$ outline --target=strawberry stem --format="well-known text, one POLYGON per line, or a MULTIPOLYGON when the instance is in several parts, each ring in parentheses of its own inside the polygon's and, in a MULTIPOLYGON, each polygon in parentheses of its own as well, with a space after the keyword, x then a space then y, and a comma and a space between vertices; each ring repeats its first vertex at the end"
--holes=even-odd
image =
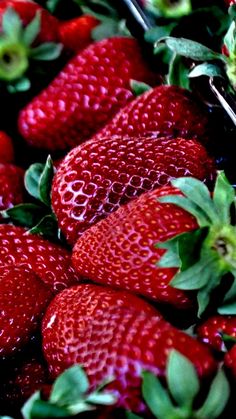
POLYGON ((5 81, 13 81, 17 79, 21 78, 28 68, 29 64, 27 55, 28 55, 27 49, 21 43, 17 43, 6 40, 0 43, 0 78, 5 81))

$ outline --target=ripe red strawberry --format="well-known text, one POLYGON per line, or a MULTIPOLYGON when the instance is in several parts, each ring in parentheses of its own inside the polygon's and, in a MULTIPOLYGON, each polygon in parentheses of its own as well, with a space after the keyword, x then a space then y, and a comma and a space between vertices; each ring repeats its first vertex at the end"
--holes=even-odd
POLYGON ((0 131, 0 163, 9 163, 13 162, 14 158, 14 150, 12 140, 4 131, 0 131))
POLYGON ((54 179, 52 191, 52 205, 62 231, 69 242, 74 245, 81 234, 92 225, 116 210, 122 205, 149 190, 155 189, 170 182, 171 178, 191 175, 204 181, 211 181, 214 177, 214 169, 212 161, 208 156, 204 148, 196 141, 180 139, 170 140, 166 138, 127 138, 114 136, 93 141, 88 141, 74 149, 69 153, 61 165, 54 179))
POLYGON ((226 353, 224 360, 224 362, 226 366, 230 371, 235 379, 236 379, 236 343, 230 350, 230 351, 226 353))
POLYGON ((32 336, 39 327, 40 321, 53 295, 48 288, 29 268, 16 266, 0 266, 0 309, 1 313, 0 324, 0 351, 2 359, 22 349, 27 344, 32 336))
POLYGON ((148 136, 154 134, 160 136, 174 138, 178 137, 190 139, 198 139, 201 143, 206 143, 209 137, 209 126, 207 114, 201 106, 195 100, 191 93, 176 86, 165 86, 163 85, 149 91, 138 97, 134 101, 119 112, 94 138, 100 138, 113 135, 148 136))
POLYGON ((60 36, 60 40, 66 49, 75 53, 85 48, 92 42, 92 38, 91 34, 92 30, 99 24, 98 20, 92 16, 88 15, 83 15, 83 16, 75 18, 65 22, 61 22, 59 30, 60 36))
POLYGON ((25 191, 24 186, 24 171, 20 168, 11 164, 7 164, 0 163, 0 210, 5 210, 14 206, 15 205, 23 202, 24 198, 25 191))
POLYGON ((46 10, 33 1, 23 0, 2 0, 0 3, 0 33, 1 31, 2 23, 2 19, 4 14, 9 7, 13 8, 14 10, 19 16, 23 22, 24 27, 31 22, 34 18, 37 12, 40 12, 41 18, 41 28, 36 40, 36 44, 46 42, 55 42, 59 41, 59 24, 56 18, 54 17, 46 10))
POLYGON ((228 7, 233 5, 236 4, 236 0, 225 0, 225 2, 228 7))
POLYGON ((204 322, 200 327, 198 327, 197 333, 201 340, 209 345, 213 348, 219 351, 223 350, 225 346, 223 341, 222 334, 228 335, 236 339, 236 316, 227 316, 217 315, 212 317, 211 317, 204 322))
POLYGON ((56 297, 49 306, 43 321, 43 349, 51 374, 55 377, 70 366, 77 363, 83 366, 88 376, 92 389, 104 382, 105 379, 113 378, 113 382, 109 385, 109 389, 113 389, 118 397, 118 405, 136 411, 144 411, 144 405, 140 398, 141 372, 146 369, 160 376, 165 376, 166 361, 169 351, 174 348, 183 354, 193 362, 200 377, 206 376, 212 373, 215 367, 215 362, 207 348, 189 336, 176 329, 160 317, 157 311, 155 315, 146 310, 143 303, 143 310, 139 308, 139 300, 132 296, 116 291, 109 291, 109 296, 106 296, 106 288, 89 285, 82 285, 65 290, 56 297), (126 305, 130 298, 130 304, 126 305))
POLYGON ((38 96, 21 111, 19 119, 19 129, 22 135, 31 146, 52 150, 71 148, 87 139, 105 125, 117 111, 134 98, 130 86, 130 79, 140 80, 152 84, 158 80, 158 76, 154 75, 149 69, 143 59, 137 41, 131 38, 115 37, 101 41, 91 45, 71 60, 50 85, 38 96))
POLYGON ((163 204, 156 200, 160 197, 178 192, 171 187, 163 187, 147 193, 117 210, 117 211, 88 230, 80 237, 75 246, 72 258, 73 264, 79 273, 96 282, 110 285, 129 290, 148 297, 155 301, 166 302, 181 308, 189 307, 192 303, 192 299, 184 292, 168 285, 178 271, 174 268, 158 268, 154 265, 166 251, 155 247, 156 243, 165 241, 178 234, 196 229, 197 224, 193 217, 185 211, 173 205, 163 204))
POLYGON ((46 284, 55 292, 79 282, 80 278, 75 272, 71 265, 71 253, 59 245, 51 243, 37 235, 29 234, 24 228, 11 225, 0 225, 0 241, 1 245, 0 260, 0 266, 9 265, 23 265, 32 269, 39 277, 46 284))

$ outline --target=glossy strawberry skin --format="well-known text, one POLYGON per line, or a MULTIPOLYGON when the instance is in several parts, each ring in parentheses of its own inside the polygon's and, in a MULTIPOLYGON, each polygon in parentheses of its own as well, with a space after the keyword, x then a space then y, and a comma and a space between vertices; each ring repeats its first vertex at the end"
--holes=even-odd
POLYGON ((29 341, 32 336, 39 327, 40 321, 49 303, 52 298, 52 294, 48 288, 30 269, 16 266, 2 266, 0 269, 0 309, 1 313, 0 324, 0 349, 1 359, 11 355, 24 347, 29 341))
POLYGON ((65 22, 61 22, 59 30, 61 43, 63 44, 65 49, 75 53, 83 49, 89 45, 92 41, 92 30, 98 25, 99 21, 92 16, 88 15, 83 15, 83 16, 75 18, 65 22))
POLYGON ((57 292, 80 281, 80 276, 76 274, 71 264, 71 253, 59 245, 50 242, 36 235, 28 234, 24 228, 11 225, 0 225, 0 241, 1 245, 0 260, 0 266, 9 265, 23 265, 32 269, 53 292, 57 292))
POLYGON ((5 210, 23 202, 25 193, 24 182, 24 170, 14 165, 5 163, 6 164, 0 163, 0 211, 5 210))
POLYGON ((159 316, 157 311, 155 315, 144 309, 140 311, 139 302, 137 306, 132 297, 128 306, 121 301, 126 294, 121 293, 117 303, 115 295, 109 298, 105 297, 106 288, 95 286, 90 284, 74 287, 64 291, 53 300, 48 309, 43 321, 43 349, 51 374, 56 376, 66 368, 76 363, 81 364, 88 375, 92 387, 102 383, 106 378, 115 377, 115 381, 109 385, 110 389, 114 390, 119 398, 118 405, 122 407, 136 411, 141 411, 145 408, 140 398, 140 387, 141 381, 140 376, 143 370, 149 370, 160 376, 164 376, 167 356, 170 350, 175 348, 189 358, 194 364, 200 376, 206 376, 214 371, 215 363, 207 348, 182 332, 174 328, 159 316))
POLYGON ((131 38, 122 38, 118 37, 108 39, 92 44, 71 60, 50 85, 38 96, 21 111, 18 122, 20 133, 31 146, 52 150, 72 148, 90 137, 106 124, 117 111, 134 98, 130 86, 130 79, 135 78, 153 84, 158 80, 158 76, 154 75, 148 68, 142 57, 137 41, 131 38))
POLYGON ((164 242, 178 234, 196 229, 198 224, 190 214, 174 205, 157 202, 159 197, 179 192, 171 187, 163 187, 142 195, 135 200, 120 208, 115 212, 83 233, 75 245, 72 258, 73 263, 78 273, 96 282, 117 287, 143 295, 155 301, 167 303, 183 309, 192 306, 193 302, 190 294, 169 286, 169 283, 176 273, 176 268, 160 268, 155 265, 166 250, 155 248, 155 243, 164 242))
POLYGON ((190 92, 176 86, 169 86, 161 85, 145 93, 121 110, 94 138, 100 138, 113 135, 148 136, 154 134, 161 137, 167 137, 174 138, 179 137, 189 139, 196 139, 205 144, 209 139, 209 125, 207 113, 196 101, 190 92))
POLYGON ((61 165, 54 179, 52 191, 52 200, 53 208, 59 222, 60 227, 70 244, 74 244, 81 234, 92 225, 116 210, 121 206, 145 192, 155 189, 160 186, 168 184, 173 177, 188 176, 193 176, 201 180, 210 182, 214 178, 215 172, 213 163, 202 146, 195 141, 180 139, 171 140, 164 138, 139 138, 109 137, 94 141, 88 141, 74 149, 69 153, 61 165))
POLYGON ((0 163, 12 163, 14 159, 14 150, 12 140, 4 131, 0 131, 0 163))
POLYGON ((218 351, 224 350, 225 346, 222 337, 222 333, 236 338, 236 316, 226 316, 216 315, 206 320, 202 325, 198 327, 197 332, 200 339, 205 343, 214 349, 218 351))
POLYGON ((37 44, 45 42, 59 42, 59 24, 56 18, 55 18, 46 10, 34 2, 25 0, 4 0, 0 2, 0 31, 1 33, 2 19, 4 14, 9 7, 13 8, 20 17, 23 22, 25 26, 31 22, 34 18, 37 12, 40 12, 41 18, 41 29, 39 34, 35 42, 37 44))

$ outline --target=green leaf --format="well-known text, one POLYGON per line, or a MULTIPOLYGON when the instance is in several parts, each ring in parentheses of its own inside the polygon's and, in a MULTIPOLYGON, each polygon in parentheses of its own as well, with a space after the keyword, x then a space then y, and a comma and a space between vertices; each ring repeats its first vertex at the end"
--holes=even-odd
POLYGON ((143 82, 135 80, 130 80, 130 84, 131 88, 132 91, 135 96, 139 96, 148 91, 152 89, 153 88, 149 85, 143 82))
POLYGON ((226 405, 230 395, 230 387, 225 375, 223 371, 219 370, 216 376, 211 385, 210 390, 204 404, 196 413, 196 418, 201 419, 210 419, 208 418, 214 419, 219 417, 223 411, 226 405))
POLYGON ((161 268, 169 268, 180 267, 181 265, 181 261, 179 255, 179 236, 178 236, 173 239, 167 241, 163 243, 159 243, 155 244, 156 249, 157 248, 165 249, 167 250, 165 253, 155 265, 161 268))
POLYGON ((9 416, 0 416, 0 419, 15 419, 9 416))
POLYGON ((52 13, 54 13, 56 9, 60 2, 65 1, 63 0, 47 0, 46 5, 48 10, 52 13))
POLYGON ((185 64, 182 57, 181 56, 174 53, 171 61, 169 66, 169 70, 167 78, 167 83, 170 85, 174 85, 190 90, 189 73, 189 69, 185 64))
POLYGON ((11 93, 25 92, 26 91, 30 89, 31 85, 31 83, 29 79, 25 77, 22 77, 13 84, 8 84, 7 86, 7 90, 11 93))
POLYGON ((161 42, 165 42, 168 47, 175 53, 182 56, 198 61, 205 61, 218 59, 222 59, 221 54, 217 53, 205 46, 195 41, 183 38, 167 37, 159 41, 161 42))
POLYGON ((142 391, 144 399, 153 414, 160 419, 165 419, 171 417, 170 414, 174 412, 174 407, 169 396, 167 391, 163 388, 158 378, 153 375, 152 373, 148 372, 143 372, 143 378, 142 391))
POLYGON ((236 44, 235 40, 236 34, 236 24, 234 20, 233 21, 230 26, 224 38, 224 44, 228 50, 230 55, 233 53, 233 55, 236 51, 235 50, 236 44))
POLYGON ((55 405, 52 404, 46 401, 40 400, 35 400, 31 407, 29 411, 29 415, 26 419, 30 418, 34 419, 35 418, 41 419, 56 418, 60 417, 64 418, 70 416, 70 412, 66 408, 55 405))
POLYGON ((54 177, 54 169, 53 162, 50 155, 49 155, 40 177, 39 182, 39 193, 40 199, 46 206, 50 207, 51 203, 51 199, 50 195, 53 177, 54 177))
POLYGON ((149 0, 147 3, 146 8, 152 13, 157 16, 161 15, 167 18, 174 18, 176 19, 186 15, 190 14, 192 10, 191 0, 175 0, 174 2, 163 0, 149 0))
POLYGON ((53 385, 49 400, 52 403, 57 404, 60 406, 72 405, 83 399, 85 394, 89 388, 89 384, 88 379, 85 373, 79 365, 75 365, 68 369, 62 374, 57 378, 53 385))
POLYGON ((49 61, 57 59, 60 55, 62 51, 63 47, 63 45, 62 44, 58 44, 51 42, 46 42, 30 50, 30 56, 32 59, 44 61, 49 61))
POLYGON ((93 392, 86 397, 86 402, 89 403, 107 406, 114 405, 117 401, 117 399, 114 394, 107 392, 93 392))
POLYGON ((22 38, 23 41, 25 45, 30 46, 35 40, 39 34, 41 29, 41 12, 39 11, 38 10, 33 20, 27 25, 23 31, 22 38))
POLYGON ((8 38, 13 40, 14 41, 19 41, 20 38, 22 33, 23 25, 22 27, 22 22, 19 16, 16 12, 13 7, 8 7, 6 11, 3 15, 2 22, 2 30, 5 35, 7 35, 8 38))
POLYGON ((213 201, 220 217, 221 223, 224 224, 224 223, 229 224, 230 222, 230 210, 231 206, 234 202, 235 198, 235 193, 234 189, 230 183, 229 182, 224 173, 223 171, 219 172, 216 181, 213 197, 213 201))
POLYGON ((145 40, 148 42, 153 44, 160 40, 162 38, 170 35, 172 31, 177 25, 176 21, 166 25, 161 26, 157 26, 153 27, 145 32, 145 40))
POLYGON ((218 308, 217 312, 222 315, 236 315, 236 301, 233 302, 225 304, 222 306, 218 308))
POLYGON ((189 73, 188 77, 190 78, 201 77, 199 76, 218 77, 224 77, 223 73, 220 67, 216 65, 205 62, 205 63, 195 66, 193 70, 189 73))
POLYGON ((195 264, 197 260, 199 260, 202 245, 205 238, 209 229, 207 228, 199 228, 199 229, 185 233, 181 234, 179 237, 179 255, 181 262, 181 272, 189 268, 195 264))
POLYGON ((43 171, 44 167, 44 165, 40 163, 33 163, 28 169, 25 173, 24 181, 27 192, 36 199, 40 200, 39 183, 40 177, 43 171))
POLYGON ((56 218, 54 214, 48 214, 41 218, 40 220, 37 224, 35 223, 29 231, 30 234, 34 234, 41 235, 48 238, 52 240, 61 240, 57 222, 56 218))
POLYGON ((192 177, 186 177, 184 178, 179 178, 175 179, 171 182, 173 186, 179 189, 187 198, 201 209, 211 221, 214 224, 220 220, 219 216, 217 212, 213 201, 211 198, 210 193, 206 185, 201 181, 192 177))
POLYGON ((126 412, 126 418, 129 419, 145 419, 141 417, 136 415, 137 414, 135 414, 131 412, 126 412))
POLYGON ((37 205, 29 203, 27 204, 28 203, 24 204, 20 204, 15 206, 14 207, 7 210, 1 212, 2 217, 7 220, 12 221, 17 224, 30 228, 37 224, 45 213, 41 207, 37 205))
POLYGON ((32 410, 32 406, 33 406, 35 402, 41 399, 40 392, 41 391, 37 391, 29 398, 23 406, 21 410, 22 415, 24 419, 30 419, 32 418, 31 414, 32 410))
POLYGON ((180 407, 186 407, 190 410, 192 406, 195 396, 199 393, 200 387, 198 377, 195 369, 192 363, 184 356, 175 350, 172 350, 169 355, 167 366, 167 377, 168 387, 174 399, 180 407))

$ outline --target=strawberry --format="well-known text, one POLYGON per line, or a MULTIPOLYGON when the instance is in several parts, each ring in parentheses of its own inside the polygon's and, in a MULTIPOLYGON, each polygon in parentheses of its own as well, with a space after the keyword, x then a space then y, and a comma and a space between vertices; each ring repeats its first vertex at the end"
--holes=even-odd
POLYGON ((233 338, 236 338, 236 316, 227 316, 215 315, 215 316, 208 318, 203 324, 198 327, 197 333, 201 340, 209 345, 216 350, 220 351, 224 350, 225 346, 223 340, 223 334, 228 335, 233 338))
POLYGON ((23 169, 11 164, 7 164, 0 163, 0 210, 5 210, 12 207, 17 204, 23 202, 24 198, 25 191, 24 186, 24 173, 23 169))
POLYGON ((197 298, 199 310, 197 315, 201 316, 211 301, 212 292, 222 286, 217 305, 224 304, 218 309, 226 314, 235 313, 235 280, 236 237, 234 221, 235 192, 223 173, 219 173, 212 197, 206 186, 200 181, 194 178, 178 178, 171 181, 174 187, 163 187, 145 194, 124 206, 83 233, 76 243, 72 258, 76 270, 82 275, 96 282, 108 284, 144 295, 156 301, 170 303, 181 308, 187 307, 192 301, 186 291, 193 291, 197 298), (233 282, 221 278, 227 278, 226 274, 232 275, 233 282))
POLYGON ((59 42, 59 23, 55 17, 54 17, 46 10, 33 1, 25 0, 2 0, 0 3, 0 33, 2 28, 2 22, 4 14, 7 10, 7 9, 12 8, 19 16, 22 21, 24 26, 26 26, 33 20, 37 13, 40 13, 41 19, 41 25, 40 30, 35 43, 40 44, 46 42, 59 42))
POLYGON ((236 4, 236 0, 224 0, 227 6, 229 7, 235 4, 236 4))
POLYGON ((110 118, 121 108, 134 98, 130 86, 130 79, 136 79, 152 84, 160 78, 154 75, 148 68, 142 57, 141 52, 136 40, 129 38, 115 37, 92 44, 70 61, 50 85, 20 112, 19 121, 19 129, 21 134, 31 146, 52 150, 71 148, 87 139, 107 123, 110 118))
POLYGON ((54 179, 52 191, 52 202, 53 208, 59 222, 60 227, 70 244, 74 244, 81 234, 92 225, 116 210, 120 206, 149 190, 155 189, 170 182, 171 178, 191 175, 204 181, 211 181, 214 177, 214 165, 202 146, 193 140, 158 138, 154 136, 149 138, 128 138, 115 136, 86 142, 71 151, 61 165, 54 179))
POLYGON ((0 266, 9 265, 23 265, 32 269, 38 276, 52 291, 56 292, 79 281, 79 277, 75 272, 71 265, 71 254, 67 250, 60 246, 52 243, 36 235, 31 234, 21 227, 17 227, 12 225, 0 225, 0 239, 1 245, 0 262, 0 266))
POLYGON ((132 103, 128 105, 115 116, 112 121, 105 126, 94 138, 100 138, 115 135, 144 136, 149 136, 153 134, 160 136, 176 137, 191 139, 197 139, 203 143, 206 143, 209 136, 208 125, 208 118, 206 112, 202 108, 194 99, 190 92, 175 86, 166 86, 162 85, 153 89, 136 98, 132 103))
POLYGON ((0 266, 0 303, 1 311, 0 328, 1 332, 0 339, 0 349, 1 357, 5 357, 11 355, 26 345, 39 326, 39 323, 47 306, 52 298, 52 294, 48 288, 32 271, 25 267, 15 266, 0 266))
POLYGON ((4 131, 0 131, 0 163, 12 163, 14 159, 14 150, 12 140, 4 131))
POLYGON ((159 376, 164 376, 167 358, 170 351, 174 348, 187 357, 194 365, 200 377, 206 377, 214 371, 215 363, 207 347, 172 326, 160 317, 159 313, 153 314, 138 299, 125 293, 110 290, 106 297, 106 288, 90 285, 78 286, 65 290, 56 297, 49 306, 43 321, 43 349, 51 374, 55 377, 70 366, 77 363, 84 367, 92 389, 109 378, 113 381, 109 384, 109 390, 113 390, 118 398, 118 406, 139 411, 145 410, 140 397, 141 374, 144 369, 152 372, 159 376), (144 307, 140 311, 140 304, 144 307))
POLYGON ((92 29, 96 27, 100 23, 97 19, 92 16, 88 15, 83 15, 83 16, 72 19, 68 21, 62 22, 61 21, 59 30, 60 36, 60 40, 66 49, 70 51, 75 53, 83 49, 89 45, 92 41, 92 29))

